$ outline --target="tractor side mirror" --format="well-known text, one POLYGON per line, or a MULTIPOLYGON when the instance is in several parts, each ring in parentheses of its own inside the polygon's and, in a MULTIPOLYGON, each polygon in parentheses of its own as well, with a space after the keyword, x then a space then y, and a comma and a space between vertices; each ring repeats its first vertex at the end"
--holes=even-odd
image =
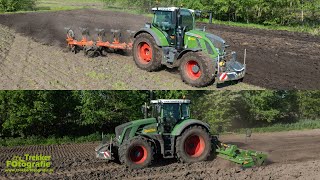
POLYGON ((144 118, 147 118, 148 114, 148 107, 146 102, 143 106, 142 104, 141 111, 143 115, 144 113, 144 118))

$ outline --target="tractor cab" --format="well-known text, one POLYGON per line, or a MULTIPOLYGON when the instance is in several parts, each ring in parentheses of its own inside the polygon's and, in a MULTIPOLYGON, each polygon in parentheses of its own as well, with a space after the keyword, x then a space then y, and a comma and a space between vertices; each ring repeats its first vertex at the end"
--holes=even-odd
POLYGON ((176 35, 178 34, 179 30, 182 31, 186 32, 191 30, 194 29, 195 25, 195 13, 196 11, 188 9, 175 7, 160 7, 156 8, 152 8, 153 13, 154 11, 154 16, 153 20, 152 25, 162 31, 165 35, 170 45, 175 45, 177 40, 176 35))
POLYGON ((173 100, 167 100, 162 99, 158 100, 152 100, 151 103, 152 112, 151 115, 152 117, 157 119, 157 121, 160 126, 159 128, 160 132, 165 133, 171 133, 173 129, 176 125, 182 121, 190 118, 190 110, 189 106, 190 104, 190 100, 179 99, 173 100))

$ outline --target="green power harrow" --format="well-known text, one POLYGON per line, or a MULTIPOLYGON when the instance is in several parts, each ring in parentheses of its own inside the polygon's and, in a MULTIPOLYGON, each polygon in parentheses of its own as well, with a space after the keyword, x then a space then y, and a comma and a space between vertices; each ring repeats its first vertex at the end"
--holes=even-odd
POLYGON ((218 141, 213 142, 216 146, 216 152, 218 157, 234 162, 241 165, 245 168, 249 168, 255 166, 260 166, 264 163, 267 158, 267 155, 260 152, 255 151, 251 150, 244 150, 239 148, 235 145, 229 145, 222 143, 218 141))

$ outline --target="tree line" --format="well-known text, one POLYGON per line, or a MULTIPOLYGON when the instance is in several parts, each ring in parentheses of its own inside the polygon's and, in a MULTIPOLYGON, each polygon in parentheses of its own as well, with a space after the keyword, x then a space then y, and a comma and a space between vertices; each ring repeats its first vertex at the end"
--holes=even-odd
POLYGON ((237 92, 231 91, 151 91, 109 91, 0 91, 0 137, 27 137, 31 136, 48 137, 79 136, 91 134, 96 132, 113 133, 115 126, 130 121, 145 117, 141 111, 141 106, 152 99, 167 98, 187 98, 192 100, 192 117, 209 123, 214 131, 220 125, 226 130, 230 130, 238 128, 257 127, 261 127, 277 123, 293 123, 305 119, 311 119, 318 120, 320 116, 320 91, 241 91, 237 92))
MULTIPOLYGON (((130 8, 134 7, 144 12, 149 12, 151 7, 160 6, 180 6, 204 11, 205 12, 212 12, 215 19, 225 21, 263 24, 268 25, 306 25, 318 27, 320 23, 320 0, 267 0, 269 1, 261 0, 138 0, 134 1, 128 0, 103 0, 107 6, 117 6, 130 8)), ((204 13, 204 17, 208 17, 208 13, 204 13)))
POLYGON ((31 10, 35 10, 36 8, 36 4, 37 0, 0 0, 0 12, 11 12, 20 11, 25 10, 23 11, 31 10))

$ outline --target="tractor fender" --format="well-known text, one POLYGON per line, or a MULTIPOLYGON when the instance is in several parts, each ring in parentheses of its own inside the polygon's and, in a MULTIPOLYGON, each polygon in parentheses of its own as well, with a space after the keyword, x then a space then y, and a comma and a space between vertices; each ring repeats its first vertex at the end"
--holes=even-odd
POLYGON ((203 50, 200 48, 191 48, 189 49, 185 49, 178 54, 177 59, 183 58, 182 57, 183 55, 189 52, 197 52, 203 50))
POLYGON ((160 40, 154 31, 149 28, 142 28, 142 29, 135 33, 133 37, 136 38, 139 34, 146 33, 150 34, 154 39, 157 45, 160 46, 161 46, 161 44, 160 40))
POLYGON ((204 128, 209 132, 210 132, 210 126, 206 123, 199 120, 194 119, 190 119, 186 121, 184 121, 181 123, 177 125, 176 125, 171 133, 172 136, 177 136, 181 135, 184 130, 191 126, 196 126, 194 125, 200 126, 204 128))

